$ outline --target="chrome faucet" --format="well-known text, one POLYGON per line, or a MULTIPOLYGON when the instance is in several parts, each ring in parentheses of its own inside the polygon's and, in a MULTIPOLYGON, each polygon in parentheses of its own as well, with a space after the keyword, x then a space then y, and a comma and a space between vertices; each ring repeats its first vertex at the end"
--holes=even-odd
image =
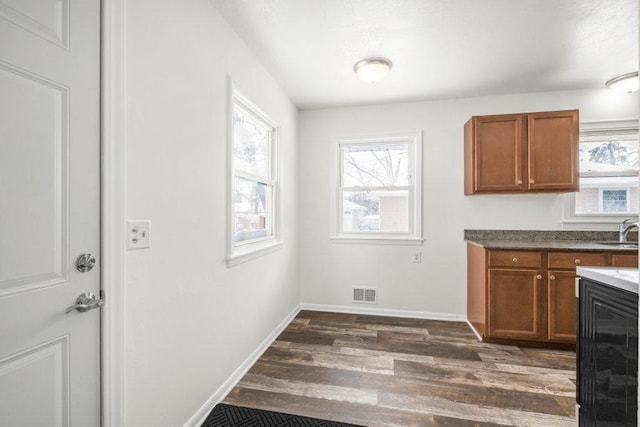
POLYGON ((632 220, 631 218, 626 218, 623 222, 619 224, 619 230, 618 228, 619 236, 619 242, 626 242, 626 237, 625 230, 627 226, 632 220))
POLYGON ((627 238, 628 234, 631 230, 631 229, 635 228, 636 230, 640 230, 640 223, 636 222, 630 224, 625 227, 622 235, 622 239, 621 242, 627 242, 627 238))

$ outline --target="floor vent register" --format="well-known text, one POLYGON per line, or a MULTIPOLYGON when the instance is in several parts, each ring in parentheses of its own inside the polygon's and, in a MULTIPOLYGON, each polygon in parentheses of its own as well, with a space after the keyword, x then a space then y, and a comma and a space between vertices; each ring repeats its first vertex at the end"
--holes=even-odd
POLYGON ((377 304, 377 288, 353 287, 353 302, 360 303, 377 304))

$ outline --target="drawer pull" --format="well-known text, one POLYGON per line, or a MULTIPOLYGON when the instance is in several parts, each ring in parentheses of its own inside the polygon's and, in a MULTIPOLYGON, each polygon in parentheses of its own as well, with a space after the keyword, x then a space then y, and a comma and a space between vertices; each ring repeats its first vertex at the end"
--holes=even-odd
POLYGON ((550 275, 549 278, 551 280, 555 280, 555 276, 554 275, 550 275))
POLYGON ((542 275, 539 274, 535 277, 539 280, 542 279, 542 275))
POLYGON ((580 259, 576 259, 574 260, 575 264, 580 264, 581 262, 581 260, 580 259))
POLYGON ((511 260, 514 262, 518 262, 518 258, 516 257, 515 257, 511 260))

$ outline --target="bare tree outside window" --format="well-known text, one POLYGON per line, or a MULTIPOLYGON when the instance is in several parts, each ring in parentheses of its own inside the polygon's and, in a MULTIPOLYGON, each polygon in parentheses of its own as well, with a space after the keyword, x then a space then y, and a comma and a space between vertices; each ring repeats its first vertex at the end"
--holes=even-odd
POLYGON ((625 141, 608 141, 597 144, 594 148, 586 149, 589 155, 589 161, 593 163, 614 165, 627 167, 631 169, 638 169, 638 151, 637 144, 633 144, 637 147, 630 147, 630 144, 625 141))
POLYGON ((349 186, 385 186, 407 185, 409 180, 408 173, 409 164, 408 161, 408 147, 406 144, 400 145, 385 144, 376 146, 356 147, 352 146, 344 148, 344 183, 349 186))
POLYGON ((407 233, 409 229, 409 194, 410 176, 409 145, 405 143, 387 143, 383 144, 355 144, 342 146, 342 194, 343 206, 349 206, 344 210, 342 224, 344 232, 384 232, 407 233))
POLYGON ((275 182, 274 178, 273 155, 274 128, 259 117, 241 102, 235 102, 232 118, 233 122, 233 144, 232 148, 233 174, 233 242, 243 244, 273 236, 275 182))

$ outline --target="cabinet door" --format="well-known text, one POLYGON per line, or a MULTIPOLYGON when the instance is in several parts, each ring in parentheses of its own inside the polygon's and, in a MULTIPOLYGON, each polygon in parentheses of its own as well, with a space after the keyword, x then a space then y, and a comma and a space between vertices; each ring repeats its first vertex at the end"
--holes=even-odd
POLYGON ((536 113, 528 114, 528 155, 529 161, 527 177, 528 190, 568 191, 579 191, 578 142, 578 110, 536 113))
POLYGON ((548 338, 553 341, 572 342, 576 342, 576 311, 575 280, 576 276, 575 271, 549 271, 548 278, 548 338))
POLYGON ((524 133, 524 116, 520 114, 507 115, 476 117, 473 122, 474 148, 474 170, 475 192, 521 191, 524 187, 522 180, 522 161, 524 133))
POLYGON ((540 270, 520 269, 488 269, 488 297, 489 301, 488 314, 488 336, 505 338, 538 339, 543 338, 541 308, 541 286, 542 278, 540 270))

